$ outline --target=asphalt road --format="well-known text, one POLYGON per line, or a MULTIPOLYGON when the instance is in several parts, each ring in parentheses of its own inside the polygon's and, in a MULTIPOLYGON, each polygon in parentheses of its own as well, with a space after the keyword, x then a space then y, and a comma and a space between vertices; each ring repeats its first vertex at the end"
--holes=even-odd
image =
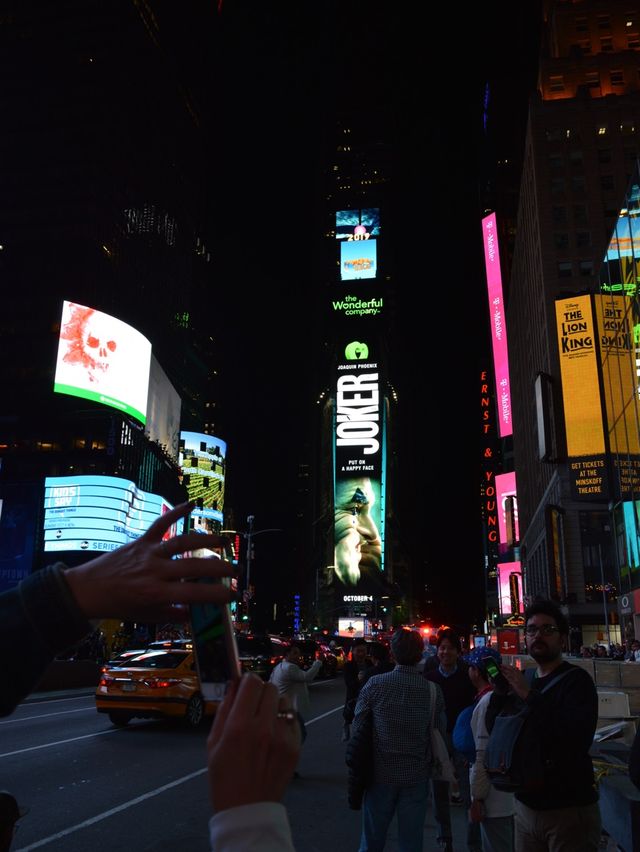
MULTIPOLYGON (((175 722, 134 720, 126 729, 115 729, 106 716, 96 712, 92 695, 30 701, 20 706, 11 717, 0 720, 0 788, 10 789, 29 810, 15 838, 13 852, 42 849, 46 852, 157 852, 208 852, 207 820, 210 811, 206 784, 204 751, 208 722, 193 732, 175 722)), ((311 686, 313 713, 299 766, 302 778, 291 782, 285 800, 290 816, 297 852, 357 852, 361 814, 350 810, 346 803, 346 771, 341 733, 344 686, 340 677, 335 680, 314 682, 311 686)), ((464 849, 464 813, 460 807, 451 809, 458 849, 464 849)), ((435 827, 430 810, 425 827, 425 849, 435 848, 435 827)), ((386 846, 386 852, 398 850, 393 825, 386 846)))

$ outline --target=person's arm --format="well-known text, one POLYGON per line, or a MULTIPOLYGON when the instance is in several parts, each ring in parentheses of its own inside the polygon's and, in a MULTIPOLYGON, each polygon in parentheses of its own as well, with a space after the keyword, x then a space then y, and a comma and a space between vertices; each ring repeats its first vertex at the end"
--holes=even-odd
POLYGON ((471 726, 476 748, 476 758, 470 769, 470 790, 472 801, 484 801, 491 791, 491 783, 484 764, 484 756, 489 736, 486 724, 486 714, 488 703, 488 699, 480 701, 474 710, 471 719, 471 726))
POLYGON ((280 695, 272 684, 264 683, 256 676, 249 674, 232 686, 219 707, 207 741, 209 788, 214 814, 209 823, 211 847, 214 852, 295 852, 286 812, 280 801, 295 769, 300 750, 300 729, 287 698, 280 695))
POLYGON ((543 693, 530 687, 523 674, 509 666, 502 665, 501 668, 514 692, 529 705, 541 729, 552 732, 554 741, 560 743, 567 752, 584 755, 588 752, 592 744, 598 718, 598 698, 595 685, 590 675, 582 669, 575 667, 547 692, 543 693))
POLYGON ((630 753, 628 766, 630 779, 637 788, 640 789, 640 727, 634 737, 630 753))
POLYGON ((296 682, 311 682, 320 670, 323 662, 319 660, 315 660, 308 670, 305 671, 296 665, 289 665, 287 673, 287 679, 296 682))
POLYGON ((0 715, 8 715, 37 684, 47 667, 58 653, 77 642, 94 629, 91 620, 109 617, 145 621, 186 621, 188 602, 203 601, 221 602, 230 600, 230 591, 221 584, 200 584, 180 581, 185 577, 222 576, 231 573, 231 566, 224 561, 193 558, 172 560, 170 556, 205 546, 219 546, 221 537, 190 533, 163 542, 162 538, 171 525, 190 511, 190 504, 183 504, 156 520, 139 539, 77 567, 67 569, 61 562, 35 572, 14 588, 0 595, 0 636, 6 649, 11 643, 19 642, 19 653, 5 653, 0 663, 3 687, 0 693, 0 715))

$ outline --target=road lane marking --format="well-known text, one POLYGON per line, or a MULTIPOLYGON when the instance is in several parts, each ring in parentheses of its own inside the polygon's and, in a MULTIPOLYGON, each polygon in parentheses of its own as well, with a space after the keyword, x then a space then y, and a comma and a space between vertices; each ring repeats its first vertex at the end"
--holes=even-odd
POLYGON ((5 753, 0 753, 0 758, 18 755, 41 749, 69 743, 107 734, 118 732, 119 728, 114 728, 98 732, 58 741, 56 741, 5 753))
POLYGON ((339 706, 328 711, 308 721, 305 721, 305 725, 308 725, 320 720, 338 711, 343 709, 343 705, 339 705, 339 706))
POLYGON ((88 827, 158 795, 181 784, 191 780, 207 772, 207 767, 171 782, 102 813, 36 842, 16 850, 14 852, 29 852, 69 835, 84 828, 88 827))
POLYGON ((91 711, 95 712, 95 708, 90 706, 91 707, 82 708, 74 710, 67 710, 27 717, 15 718, 4 720, 0 720, 0 725, 4 725, 12 723, 48 718, 53 716, 62 715, 66 715, 71 713, 86 712, 91 711))
MULTIPOLYGON (((202 775, 207 772, 207 766, 188 775, 171 782, 102 813, 27 846, 19 848, 14 852, 30 852, 41 847, 99 822, 175 787, 202 775)), ((341 705, 306 722, 307 725, 312 724, 342 709, 341 705)), ((109 730, 101 733, 110 733, 115 732, 119 729, 109 730)), ((76 739, 83 739, 88 737, 80 737, 76 739)), ((37 746, 41 748, 47 746, 37 746)), ((24 749, 28 751, 33 749, 24 749)), ((16 754, 21 752, 13 752, 16 754)))

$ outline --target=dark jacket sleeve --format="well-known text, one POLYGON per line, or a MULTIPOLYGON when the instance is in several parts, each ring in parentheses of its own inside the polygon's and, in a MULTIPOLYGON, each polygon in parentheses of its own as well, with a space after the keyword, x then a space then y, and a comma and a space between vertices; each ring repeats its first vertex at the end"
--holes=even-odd
POLYGON ((0 717, 11 713, 17 705, 37 684, 49 664, 57 654, 75 643, 92 631, 93 627, 78 607, 64 578, 64 567, 60 562, 34 573, 26 578, 16 587, 0 594, 0 633, 3 650, 0 665, 2 685, 0 692, 0 717))
POLYGON ((359 714, 357 723, 353 726, 350 738, 347 743, 345 759, 349 768, 348 779, 348 802, 351 809, 357 810, 361 809, 364 792, 371 782, 373 774, 373 730, 371 712, 359 714))
POLYGON ((640 790, 640 727, 635 735, 631 749, 629 759, 629 776, 634 785, 640 790))
POLYGON ((358 676, 358 666, 352 661, 347 661, 343 669, 343 676, 346 689, 346 701, 357 697, 361 685, 358 676))

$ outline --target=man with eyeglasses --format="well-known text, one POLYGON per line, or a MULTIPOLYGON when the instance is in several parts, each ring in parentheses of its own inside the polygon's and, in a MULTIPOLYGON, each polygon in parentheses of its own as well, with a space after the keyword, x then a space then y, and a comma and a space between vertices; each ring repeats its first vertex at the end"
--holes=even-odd
POLYGON ((534 792, 515 793, 516 852, 598 852, 601 833, 601 820, 591 758, 589 753, 596 727, 598 712, 598 698, 594 681, 586 671, 567 662, 562 655, 569 640, 569 623, 558 605, 549 600, 538 600, 525 610, 525 634, 528 653, 537 664, 532 680, 514 667, 502 664, 501 669, 513 692, 530 705, 548 767, 543 788, 534 792), (541 690, 559 675, 563 675, 542 695, 541 690))

